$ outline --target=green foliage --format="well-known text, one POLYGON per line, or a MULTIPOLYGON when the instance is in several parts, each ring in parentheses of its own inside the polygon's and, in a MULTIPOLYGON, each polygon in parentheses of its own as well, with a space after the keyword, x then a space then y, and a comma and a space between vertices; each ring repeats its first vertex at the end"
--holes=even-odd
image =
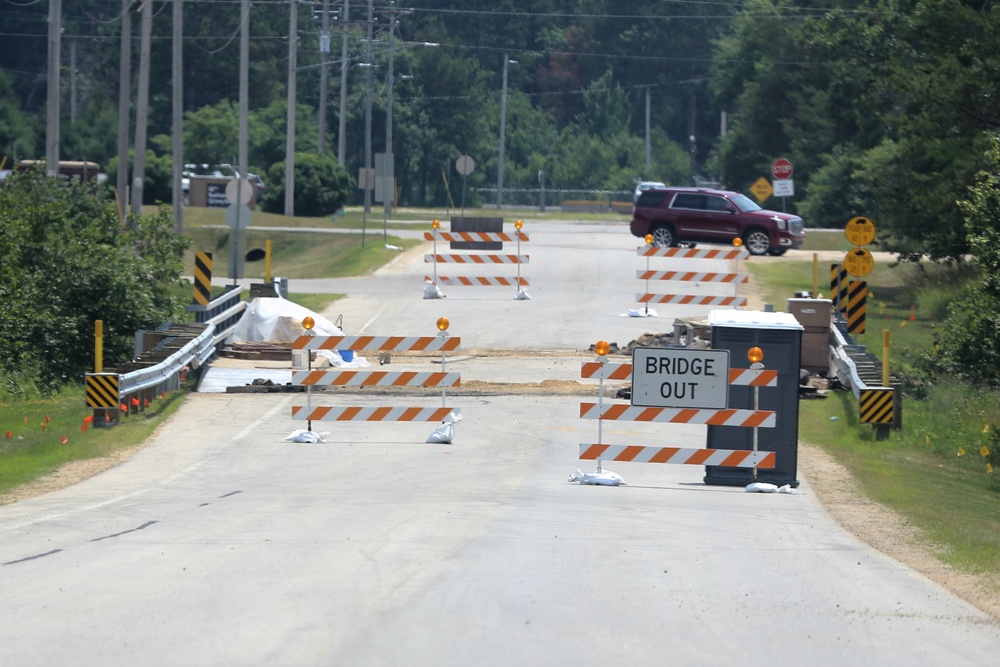
POLYGON ((863 184, 858 176, 860 160, 856 153, 845 147, 835 147, 829 159, 824 166, 820 167, 809 182, 808 194, 799 204, 799 213, 803 218, 807 227, 822 229, 842 229, 850 219, 856 216, 875 216, 872 212, 872 199, 866 188, 869 184, 863 184))
MULTIPOLYGON (((344 168, 340 166, 334 156, 303 153, 297 153, 295 157, 294 174, 294 210, 297 216, 312 217, 322 217, 331 215, 343 207, 354 186, 354 181, 344 168)), ((285 207, 285 179, 286 163, 282 161, 272 166, 268 172, 268 186, 262 208, 271 213, 283 212, 285 207)))
POLYGON ((937 340, 939 358, 935 361, 946 371, 965 378, 978 385, 1000 386, 1000 139, 993 138, 983 160, 984 168, 977 176, 975 185, 969 189, 967 198, 957 203, 965 221, 965 227, 979 273, 977 279, 969 282, 961 296, 954 301, 937 340))
POLYGON ((38 153, 39 139, 29 117, 22 113, 13 91, 11 78, 4 71, 0 70, 0 161, 5 154, 8 159, 4 169, 12 168, 14 160, 34 158, 38 153))
POLYGON ((5 306, 0 312, 0 368, 19 385, 7 388, 15 393, 34 387, 43 392, 80 379, 85 372, 93 368, 93 338, 96 320, 103 320, 105 359, 131 359, 135 330, 154 328, 183 314, 183 303, 171 290, 181 282, 182 256, 187 240, 173 233, 173 219, 165 209, 151 216, 129 218, 123 227, 113 202, 92 191, 89 185, 49 178, 34 172, 15 175, 0 183, 0 300, 5 306))

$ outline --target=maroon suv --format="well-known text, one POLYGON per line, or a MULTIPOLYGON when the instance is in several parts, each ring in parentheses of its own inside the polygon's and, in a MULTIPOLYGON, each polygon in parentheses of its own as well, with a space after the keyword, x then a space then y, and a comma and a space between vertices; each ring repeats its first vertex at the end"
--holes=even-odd
POLYGON ((751 255, 781 255, 791 248, 798 248, 804 243, 805 235, 803 220, 795 215, 765 210, 744 195, 737 192, 699 188, 672 187, 644 191, 634 206, 630 230, 633 235, 642 238, 652 233, 654 245, 662 247, 676 246, 680 243, 713 243, 732 244, 734 239, 740 238, 751 255))

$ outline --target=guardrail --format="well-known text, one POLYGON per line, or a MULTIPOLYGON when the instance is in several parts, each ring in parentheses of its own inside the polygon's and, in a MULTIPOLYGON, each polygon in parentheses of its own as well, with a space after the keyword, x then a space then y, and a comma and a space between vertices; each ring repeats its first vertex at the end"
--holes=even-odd
POLYGON ((245 288, 234 286, 205 306, 197 305, 188 306, 188 311, 195 313, 196 322, 192 324, 165 324, 154 332, 137 332, 137 348, 144 347, 144 337, 154 336, 160 339, 151 349, 137 351, 137 358, 109 372, 86 374, 87 405, 105 413, 103 423, 117 421, 123 411, 127 414, 136 413, 148 406, 151 400, 164 391, 178 389, 189 371, 201 368, 215 355, 218 348, 232 333, 246 308, 246 303, 242 298, 245 288))
POLYGON ((246 302, 242 298, 245 288, 241 286, 227 286, 227 291, 205 305, 192 304, 187 307, 188 312, 194 312, 196 323, 213 323, 218 331, 213 344, 217 345, 229 337, 246 308, 246 302))
POLYGON ((835 379, 852 392, 859 403, 859 423, 871 423, 876 429, 877 439, 888 438, 888 428, 902 428, 902 399, 899 386, 890 379, 890 383, 897 386, 884 386, 882 365, 878 358, 867 351, 866 346, 854 344, 846 330, 847 323, 835 317, 831 331, 830 360, 828 376, 835 379))

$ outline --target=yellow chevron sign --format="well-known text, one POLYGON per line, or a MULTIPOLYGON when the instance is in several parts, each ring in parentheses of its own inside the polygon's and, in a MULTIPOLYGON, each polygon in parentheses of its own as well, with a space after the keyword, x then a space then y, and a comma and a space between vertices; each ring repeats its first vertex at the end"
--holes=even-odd
POLYGON ((92 408, 101 408, 112 409, 119 407, 119 378, 117 374, 102 373, 86 374, 86 406, 92 408))
POLYGON ((876 423, 889 424, 894 422, 894 407, 893 400, 895 392, 891 389, 872 389, 860 391, 860 423, 876 423))

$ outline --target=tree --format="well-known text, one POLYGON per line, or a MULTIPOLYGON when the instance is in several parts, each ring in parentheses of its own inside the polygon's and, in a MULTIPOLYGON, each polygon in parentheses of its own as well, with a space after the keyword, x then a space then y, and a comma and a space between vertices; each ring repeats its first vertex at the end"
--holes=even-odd
POLYGON ((185 316, 181 274, 187 239, 174 233, 172 216, 165 208, 150 216, 129 217, 123 226, 113 202, 104 190, 94 192, 93 185, 46 176, 39 171, 13 174, 0 184, 0 299, 5 305, 0 311, 0 369, 12 390, 24 392, 36 387, 44 393, 81 380, 84 373, 93 369, 91 340, 96 319, 104 321, 104 355, 107 360, 126 360, 132 357, 135 330, 150 329, 185 316))
POLYGON ((979 271, 979 278, 968 285, 960 298, 950 306, 949 315, 936 339, 938 363, 946 369, 979 385, 1000 386, 1000 138, 993 137, 983 159, 983 168, 977 175, 975 184, 969 189, 967 198, 959 202, 958 206, 964 216, 965 228, 974 263, 979 271))

